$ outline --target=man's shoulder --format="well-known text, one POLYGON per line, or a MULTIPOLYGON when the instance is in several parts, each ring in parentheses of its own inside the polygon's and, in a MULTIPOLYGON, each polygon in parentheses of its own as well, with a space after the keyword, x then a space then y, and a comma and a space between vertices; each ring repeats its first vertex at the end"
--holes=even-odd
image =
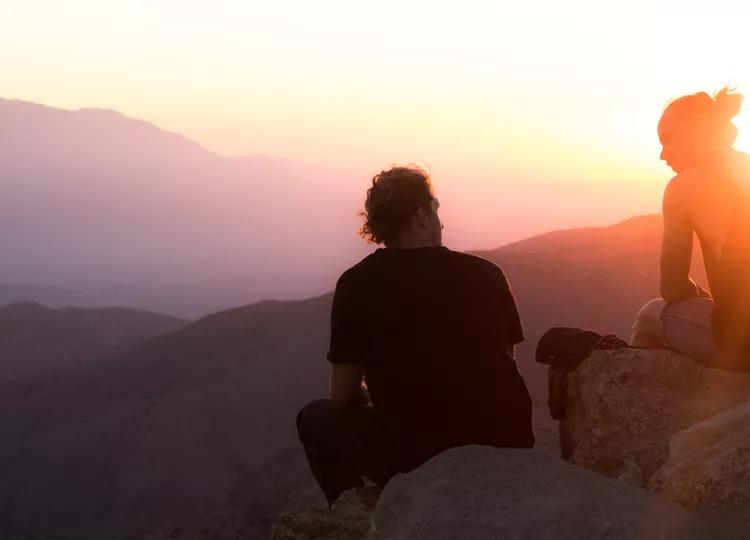
MULTIPOLYGON (((504 274, 498 265, 487 259, 474 254, 444 248, 437 252, 438 256, 432 259, 432 263, 439 266, 441 271, 448 271, 452 273, 461 273, 478 279, 483 276, 489 279, 497 278, 505 279, 504 274)), ((379 249, 367 256, 343 272, 339 278, 337 286, 353 284, 361 280, 367 280, 373 273, 377 273, 388 260, 379 249)))
POLYGON ((467 269, 468 271, 493 277, 498 277, 503 276, 503 273, 499 266, 491 261, 478 255, 463 252, 448 250, 455 263, 467 269))
POLYGON ((369 271, 374 264, 377 264, 378 256, 378 252, 376 251, 368 255, 358 262, 343 272, 338 279, 337 286, 343 284, 354 282, 361 276, 369 271))

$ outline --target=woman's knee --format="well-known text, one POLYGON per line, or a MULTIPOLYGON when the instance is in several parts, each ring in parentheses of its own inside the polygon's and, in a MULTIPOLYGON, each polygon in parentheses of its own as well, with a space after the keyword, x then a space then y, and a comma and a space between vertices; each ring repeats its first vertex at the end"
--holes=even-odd
POLYGON ((647 323, 650 321, 656 320, 660 321, 663 312, 668 303, 662 298, 654 298, 644 304, 639 311, 636 318, 636 322, 643 321, 647 323))
POLYGON ((629 342, 630 346, 653 347, 663 347, 664 343, 663 328, 661 318, 663 311, 667 304, 665 300, 661 298, 656 298, 648 301, 639 311, 632 328, 632 333, 629 342))
POLYGON ((702 298, 694 298, 669 304, 663 315, 664 338, 667 345, 681 354, 704 363, 710 363, 716 350, 711 323, 711 316, 713 309, 713 303, 710 299, 702 298))

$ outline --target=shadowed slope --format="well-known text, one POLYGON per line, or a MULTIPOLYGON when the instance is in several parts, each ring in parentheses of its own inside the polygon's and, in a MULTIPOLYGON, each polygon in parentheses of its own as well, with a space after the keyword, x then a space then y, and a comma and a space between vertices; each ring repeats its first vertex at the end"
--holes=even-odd
POLYGON ((138 341, 176 330, 185 325, 188 321, 144 311, 121 308, 86 309, 78 308, 51 309, 35 303, 20 303, 0 308, 0 383, 24 377, 79 369, 110 356, 138 341))
POLYGON ((242 474, 271 456, 277 450, 294 443, 293 419, 296 411, 310 395, 322 393, 327 379, 324 359, 330 296, 299 302, 266 302, 209 316, 171 334, 153 339, 113 361, 94 366, 85 372, 0 385, 0 429, 6 442, 0 450, 0 534, 50 530, 83 538, 106 538, 105 531, 136 532, 170 515, 192 512, 224 496, 242 474))
POLYGON ((535 341, 537 331, 556 325, 575 326, 587 326, 596 331, 627 334, 635 314, 645 300, 658 295, 659 252, 661 239, 661 218, 657 216, 646 216, 632 219, 610 227, 580 229, 554 232, 491 251, 477 253, 502 267, 512 283, 527 332, 527 341, 535 341))

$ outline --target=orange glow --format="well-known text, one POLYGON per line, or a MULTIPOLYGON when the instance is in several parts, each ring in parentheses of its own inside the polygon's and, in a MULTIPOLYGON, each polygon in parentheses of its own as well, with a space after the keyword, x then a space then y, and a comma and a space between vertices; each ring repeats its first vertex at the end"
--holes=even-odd
MULTIPOLYGON (((524 196, 523 191, 576 192, 581 204, 545 208, 550 222, 538 223, 539 229, 574 224, 603 224, 635 214, 658 211, 661 191, 671 172, 660 162, 656 126, 663 105, 673 97, 700 90, 714 91, 729 82, 741 85, 750 81, 745 52, 750 49, 750 39, 742 24, 749 9, 743 2, 721 10, 669 0, 658 5, 640 0, 616 7, 588 0, 560 3, 549 0, 530 3, 468 2, 447 7, 424 1, 351 3, 339 0, 311 3, 283 1, 269 3, 197 2, 118 3, 85 1, 37 3, 12 0, 0 5, 0 37, 3 96, 68 108, 107 107, 189 136, 212 150, 227 155, 259 154, 352 169, 354 179, 392 162, 428 163, 439 187, 455 195, 455 208, 473 208, 472 218, 481 221, 456 237, 476 239, 511 190, 533 218, 539 194, 524 196)), ((737 147, 750 150, 750 139, 745 128, 737 147)))

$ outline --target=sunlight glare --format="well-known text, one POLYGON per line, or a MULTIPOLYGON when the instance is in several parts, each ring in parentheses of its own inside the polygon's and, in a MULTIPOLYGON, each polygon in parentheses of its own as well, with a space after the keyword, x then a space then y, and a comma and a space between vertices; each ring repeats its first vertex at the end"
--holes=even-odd
MULTIPOLYGON (((734 120, 735 125, 738 127, 739 135, 734 148, 741 151, 750 153, 750 114, 744 109, 734 120)), ((745 98, 750 100, 750 95, 745 98)))

